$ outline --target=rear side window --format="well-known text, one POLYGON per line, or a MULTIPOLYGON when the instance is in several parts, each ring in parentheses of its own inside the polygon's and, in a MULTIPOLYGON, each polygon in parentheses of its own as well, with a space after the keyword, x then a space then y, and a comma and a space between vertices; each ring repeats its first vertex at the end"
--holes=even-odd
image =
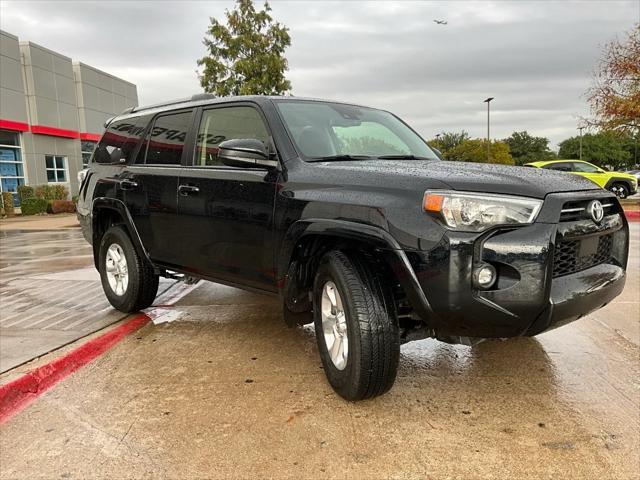
POLYGON ((93 161, 97 163, 106 164, 122 163, 129 162, 150 120, 150 116, 141 116, 112 122, 108 127, 96 148, 93 157, 93 161))
POLYGON ((192 111, 191 111, 160 116, 156 118, 148 136, 145 164, 168 165, 180 165, 186 137, 191 124, 192 115, 192 111))
POLYGON ((559 163, 549 164, 542 167, 542 168, 552 170, 566 172, 570 172, 572 171, 572 167, 571 163, 567 162, 563 162, 565 163, 559 163))
POLYGON ((194 162, 194 166, 223 166, 217 159, 218 145, 223 141, 233 139, 258 139, 267 145, 269 141, 269 134, 262 118, 256 109, 248 106, 237 106, 212 109, 203 111, 198 132, 194 162))

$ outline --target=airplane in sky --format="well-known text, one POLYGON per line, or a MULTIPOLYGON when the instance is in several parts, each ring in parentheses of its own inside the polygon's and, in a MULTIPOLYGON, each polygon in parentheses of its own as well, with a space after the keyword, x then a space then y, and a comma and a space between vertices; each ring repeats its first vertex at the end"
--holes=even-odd
POLYGON ((436 24, 441 25, 447 25, 448 23, 447 21, 443 20, 437 20, 435 19, 433 20, 436 24))

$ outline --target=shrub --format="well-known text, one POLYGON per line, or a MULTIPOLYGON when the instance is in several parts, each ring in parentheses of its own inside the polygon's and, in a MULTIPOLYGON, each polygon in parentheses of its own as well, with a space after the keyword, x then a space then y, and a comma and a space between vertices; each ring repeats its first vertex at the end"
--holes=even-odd
POLYGON ((68 197, 68 192, 67 188, 63 185, 49 185, 45 184, 36 186, 34 190, 34 197, 41 198, 47 200, 66 200, 68 197))
POLYGON ((21 209, 23 215, 32 215, 44 213, 47 211, 47 201, 43 199, 39 198, 32 197, 30 198, 26 198, 22 200, 21 209))
POLYGON ((68 189, 63 185, 52 185, 53 189, 52 196, 51 200, 67 200, 68 198, 68 189))
POLYGON ((75 204, 73 201, 65 200, 54 200, 50 202, 49 201, 49 205, 51 212, 55 214, 60 213, 73 213, 77 210, 75 204))
POLYGON ((37 198, 46 199, 46 198, 48 191, 48 185, 38 185, 34 187, 34 196, 37 198))
POLYGON ((12 216, 15 215, 14 203, 13 194, 10 192, 2 192, 2 199, 4 207, 5 214, 8 216, 12 216))
POLYGON ((26 199, 35 197, 34 189, 32 186, 26 185, 19 185, 17 188, 18 197, 19 197, 21 203, 26 199))

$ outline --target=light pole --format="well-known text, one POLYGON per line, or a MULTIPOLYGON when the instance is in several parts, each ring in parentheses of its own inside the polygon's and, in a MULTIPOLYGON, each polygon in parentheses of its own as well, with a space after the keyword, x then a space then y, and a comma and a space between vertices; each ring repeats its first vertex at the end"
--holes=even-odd
POLYGON ((584 128, 586 127, 582 126, 579 126, 578 129, 580 133, 579 136, 579 159, 582 160, 582 133, 584 128))
POLYGON ((490 103, 494 98, 495 97, 490 97, 483 101, 483 103, 487 103, 487 162, 490 162, 490 103))

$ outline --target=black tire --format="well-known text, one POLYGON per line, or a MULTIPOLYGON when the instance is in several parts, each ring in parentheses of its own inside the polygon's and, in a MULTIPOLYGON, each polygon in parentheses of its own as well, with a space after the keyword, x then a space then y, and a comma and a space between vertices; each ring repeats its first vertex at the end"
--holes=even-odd
POLYGON ((348 256, 340 251, 331 251, 322 258, 314 281, 314 319, 317 344, 328 381, 336 392, 345 399, 353 401, 376 397, 388 391, 394 383, 398 367, 400 348, 399 333, 394 304, 388 291, 377 274, 357 255, 348 256), (347 336, 347 355, 346 364, 342 370, 338 369, 331 358, 323 333, 321 306, 323 288, 329 281, 333 282, 340 295, 346 318, 347 336))
POLYGON ((629 188, 626 184, 622 183, 614 183, 609 189, 611 192, 615 194, 618 198, 623 199, 627 198, 629 195, 629 188))
POLYGON ((153 303, 157 293, 159 281, 159 276, 154 273, 153 269, 147 260, 139 255, 131 241, 129 235, 122 226, 111 226, 101 239, 99 253, 99 271, 104 292, 111 305, 118 310, 127 313, 132 313, 148 307, 153 303), (111 286, 106 271, 107 251, 114 244, 118 245, 122 250, 126 259, 128 278, 128 284, 123 294, 118 295, 111 286))

